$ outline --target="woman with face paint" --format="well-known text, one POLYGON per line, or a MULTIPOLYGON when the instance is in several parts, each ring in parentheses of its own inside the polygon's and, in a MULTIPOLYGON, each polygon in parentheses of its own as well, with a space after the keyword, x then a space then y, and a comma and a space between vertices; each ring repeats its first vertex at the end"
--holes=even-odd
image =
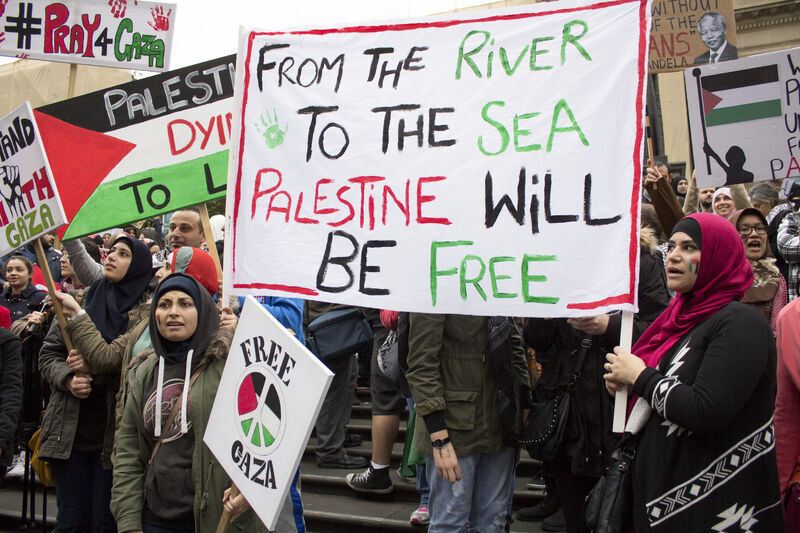
POLYGON ((774 334, 777 330, 777 319, 780 312, 788 301, 787 287, 786 282, 777 267, 775 258, 769 246, 767 234, 768 224, 764 215, 756 207, 742 210, 737 210, 728 219, 736 228, 744 245, 746 257, 752 268, 754 276, 753 284, 745 293, 741 301, 752 305, 764 315, 770 323, 774 334))
POLYGON ((774 444, 773 416, 776 384, 776 353, 773 335, 764 316, 752 306, 738 302, 753 283, 753 271, 746 258, 739 234, 729 222, 714 214, 694 214, 679 221, 670 236, 666 268, 669 288, 678 293, 664 313, 649 327, 629 353, 618 347, 607 358, 605 379, 610 393, 630 385, 634 396, 626 431, 635 434, 639 444, 632 466, 633 494, 633 524, 637 532, 724 531, 729 523, 751 532, 781 532, 783 528, 774 444))
POLYGON ((219 314, 211 297, 195 279, 184 274, 176 273, 166 277, 156 289, 149 324, 153 348, 143 352, 131 363, 128 395, 118 437, 111 506, 120 532, 201 532, 214 531, 224 508, 236 517, 233 526, 237 530, 257 532, 266 530, 253 511, 249 510, 243 497, 229 498, 226 489, 231 481, 202 440, 234 332, 233 327, 220 327, 219 314), (174 408, 172 423, 167 423, 174 408))
MULTIPOLYGON (((114 433, 114 403, 119 384, 119 363, 108 362, 104 365, 87 365, 84 359, 87 353, 74 350, 68 354, 58 325, 54 323, 46 337, 39 357, 39 367, 42 377, 49 383, 52 393, 42 423, 40 456, 51 463, 56 486, 59 532, 110 532, 116 529, 109 505, 112 474, 110 458, 114 433)), ((97 345, 111 343, 127 332, 146 311, 145 292, 151 276, 151 258, 146 246, 142 242, 127 236, 121 236, 115 240, 103 268, 103 276, 92 283, 84 296, 85 310, 65 306, 65 316, 70 320, 87 320, 95 325, 101 337, 97 345)))

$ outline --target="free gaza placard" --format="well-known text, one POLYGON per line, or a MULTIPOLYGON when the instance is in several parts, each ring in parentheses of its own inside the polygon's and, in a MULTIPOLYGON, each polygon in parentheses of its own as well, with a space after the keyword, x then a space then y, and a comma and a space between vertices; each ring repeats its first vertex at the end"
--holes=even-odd
POLYGON ((0 120, 0 203, 0 256, 5 254, 63 225, 65 218, 55 183, 29 103, 25 103, 0 120))
POLYGON ((638 226, 649 13, 646 0, 583 1, 563 0, 518 8, 371 25, 286 31, 250 31, 243 33, 237 58, 236 120, 231 149, 227 206, 226 283, 234 294, 270 294, 405 311, 516 316, 575 316, 636 309, 638 226))
POLYGON ((243 308, 210 416, 204 441, 269 530, 274 530, 282 504, 298 466, 324 398, 334 375, 290 333, 284 328, 252 297, 248 297, 243 308))

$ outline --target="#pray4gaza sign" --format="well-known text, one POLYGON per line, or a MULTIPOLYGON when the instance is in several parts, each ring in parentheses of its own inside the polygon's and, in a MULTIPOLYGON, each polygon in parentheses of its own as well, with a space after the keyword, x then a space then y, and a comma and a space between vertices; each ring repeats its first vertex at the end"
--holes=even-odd
POLYGON ((39 133, 30 106, 27 102, 0 120, 0 214, 0 255, 5 255, 24 244, 33 240, 63 225, 65 220, 58 193, 41 141, 39 133))
POLYGON ((0 55, 111 67, 159 71, 168 70, 176 12, 176 4, 133 0, 64 0, 56 2, 47 0, 24 1, 0 0, 0 55))
POLYGON ((571 316, 635 307, 638 221, 649 9, 646 1, 628 0, 594 3, 563 1, 524 8, 378 25, 282 32, 254 31, 243 33, 238 56, 236 96, 239 100, 228 184, 228 213, 231 235, 226 271, 232 293, 287 295, 380 308, 488 315, 571 316))
POLYGON ((231 347, 209 419, 204 441, 269 530, 274 530, 280 510, 298 466, 324 398, 334 375, 269 314, 252 296, 246 300, 231 347))

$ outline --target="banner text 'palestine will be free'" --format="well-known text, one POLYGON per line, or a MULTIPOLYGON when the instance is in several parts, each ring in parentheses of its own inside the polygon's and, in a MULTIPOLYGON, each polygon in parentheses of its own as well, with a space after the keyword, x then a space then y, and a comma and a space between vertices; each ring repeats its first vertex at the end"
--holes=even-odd
POLYGON ((231 253, 226 253, 226 281, 234 294, 273 294, 408 311, 517 316, 575 316, 636 307, 638 217, 649 7, 647 1, 631 0, 591 3, 566 0, 516 9, 378 25, 283 32, 243 32, 237 63, 237 118, 228 184, 231 253))

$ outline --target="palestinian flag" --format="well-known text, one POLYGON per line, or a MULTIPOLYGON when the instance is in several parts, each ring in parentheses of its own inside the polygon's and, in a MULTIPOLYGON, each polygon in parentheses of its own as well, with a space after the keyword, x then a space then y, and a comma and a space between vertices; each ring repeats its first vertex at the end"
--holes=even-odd
POLYGON ((266 376, 256 371, 247 375, 239 385, 238 396, 238 407, 239 423, 245 439, 254 447, 262 451, 272 445, 278 435, 281 424, 281 404, 279 396, 273 383, 267 384, 266 376))
POLYGON ((718 126, 782 116, 778 65, 766 65, 758 67, 701 77, 702 101, 706 127, 718 126))
POLYGON ((34 113, 69 225, 61 228, 58 234, 64 239, 71 239, 110 228, 119 228, 132 222, 225 196, 231 122, 232 118, 235 55, 224 57, 93 92, 37 108, 34 113))

